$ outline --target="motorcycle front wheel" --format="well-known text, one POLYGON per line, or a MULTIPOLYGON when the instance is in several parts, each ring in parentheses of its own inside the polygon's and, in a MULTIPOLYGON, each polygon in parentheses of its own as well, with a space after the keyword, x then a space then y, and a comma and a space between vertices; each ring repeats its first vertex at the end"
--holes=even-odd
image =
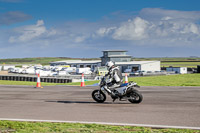
POLYGON ((142 94, 138 91, 134 89, 133 91, 129 93, 129 97, 130 96, 128 100, 130 101, 128 102, 134 103, 138 103, 142 102, 143 98, 142 94))
POLYGON ((92 97, 95 101, 99 103, 103 103, 106 99, 106 96, 102 91, 98 90, 94 90, 92 93, 92 97))

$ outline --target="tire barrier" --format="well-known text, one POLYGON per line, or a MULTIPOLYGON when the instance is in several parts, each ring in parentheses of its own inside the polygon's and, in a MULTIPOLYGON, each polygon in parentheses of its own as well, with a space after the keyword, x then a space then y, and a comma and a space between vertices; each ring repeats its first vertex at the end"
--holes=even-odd
MULTIPOLYGON (((37 81, 37 77, 33 77, 21 76, 14 76, 4 75, 0 75, 0 80, 4 80, 15 81, 24 81, 35 82, 37 81)), ((72 79, 61 78, 51 77, 39 77, 41 78, 41 82, 56 83, 71 83, 72 81, 72 79)))

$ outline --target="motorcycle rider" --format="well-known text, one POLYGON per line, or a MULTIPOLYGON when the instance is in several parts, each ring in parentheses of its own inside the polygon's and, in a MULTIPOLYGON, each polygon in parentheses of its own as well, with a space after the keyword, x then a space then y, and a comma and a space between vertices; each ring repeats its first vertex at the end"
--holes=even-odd
MULTIPOLYGON (((107 82, 108 88, 109 89, 113 89, 118 87, 123 83, 123 79, 122 74, 119 69, 119 68, 114 65, 114 62, 110 61, 106 63, 106 66, 108 70, 108 73, 104 76, 109 78, 107 82)), ((111 96, 113 99, 113 101, 118 97, 112 92, 111 91, 111 96)))

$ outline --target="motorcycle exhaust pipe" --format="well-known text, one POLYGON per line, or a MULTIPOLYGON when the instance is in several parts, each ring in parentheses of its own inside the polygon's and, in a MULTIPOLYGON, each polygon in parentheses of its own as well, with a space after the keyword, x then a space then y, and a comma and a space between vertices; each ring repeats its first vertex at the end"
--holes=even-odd
POLYGON ((128 88, 126 92, 127 95, 129 93, 132 92, 133 88, 128 88))

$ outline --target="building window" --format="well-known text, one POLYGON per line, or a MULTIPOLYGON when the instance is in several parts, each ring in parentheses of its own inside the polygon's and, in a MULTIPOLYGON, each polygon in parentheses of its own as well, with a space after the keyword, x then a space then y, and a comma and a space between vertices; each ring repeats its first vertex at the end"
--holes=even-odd
POLYGON ((139 70, 139 67, 132 67, 132 71, 135 71, 139 70))
POLYGON ((80 68, 84 68, 84 65, 80 65, 80 68))
POLYGON ((85 66, 91 68, 91 65, 87 65, 85 66))
POLYGON ((107 52, 104 52, 104 57, 107 57, 108 53, 107 55, 107 52))

